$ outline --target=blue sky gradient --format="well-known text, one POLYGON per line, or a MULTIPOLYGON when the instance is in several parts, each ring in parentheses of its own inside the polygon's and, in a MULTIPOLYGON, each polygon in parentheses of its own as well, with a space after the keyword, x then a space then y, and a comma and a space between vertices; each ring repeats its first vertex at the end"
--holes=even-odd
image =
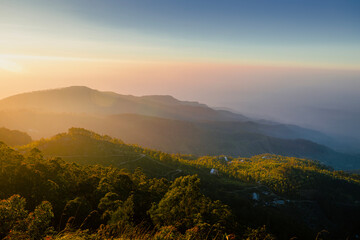
MULTIPOLYGON (((295 0, 281 1, 254 0, 250 1, 167 1, 163 0, 149 1, 129 1, 109 0, 101 1, 89 0, 63 1, 57 0, 53 1, 39 0, 31 1, 5 0, 0 2, 0 23, 3 28, 27 28, 28 34, 39 34, 55 36, 75 41, 96 41, 98 46, 86 51, 96 57, 124 57, 123 51, 118 53, 105 50, 101 53, 101 45, 112 44, 123 47, 146 48, 142 55, 136 51, 124 55, 130 58, 134 56, 149 59, 162 56, 162 59, 193 59, 225 61, 244 61, 289 62, 335 66, 357 68, 360 64, 360 1, 299 1, 295 0)), ((83 54, 77 53, 77 57, 83 54)))

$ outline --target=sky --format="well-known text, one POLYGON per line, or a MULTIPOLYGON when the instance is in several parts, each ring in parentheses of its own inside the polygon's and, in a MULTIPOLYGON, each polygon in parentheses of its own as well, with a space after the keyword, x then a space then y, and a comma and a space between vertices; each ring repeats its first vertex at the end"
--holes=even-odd
MULTIPOLYGON (((340 110, 351 116, 360 112, 360 83, 360 0, 336 0, 305 0, 228 0, 224 1, 156 0, 141 1, 137 0, 50 0, 0 0, 0 98, 27 91, 78 85, 83 85, 98 89, 133 95, 166 94, 185 100, 195 100, 214 106, 228 107, 255 116, 318 127, 308 115, 315 109, 324 109, 335 112, 340 110), (300 109, 306 109, 303 119, 299 119, 300 109)), ((344 131, 340 127, 337 132, 344 131)))

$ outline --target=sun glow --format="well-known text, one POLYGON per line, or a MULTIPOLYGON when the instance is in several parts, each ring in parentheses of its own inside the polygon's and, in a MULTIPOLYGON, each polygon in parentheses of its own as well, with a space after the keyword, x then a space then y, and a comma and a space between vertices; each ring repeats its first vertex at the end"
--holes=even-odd
POLYGON ((0 70, 10 71, 11 72, 18 73, 22 72, 22 67, 20 65, 13 61, 3 58, 0 57, 0 70))

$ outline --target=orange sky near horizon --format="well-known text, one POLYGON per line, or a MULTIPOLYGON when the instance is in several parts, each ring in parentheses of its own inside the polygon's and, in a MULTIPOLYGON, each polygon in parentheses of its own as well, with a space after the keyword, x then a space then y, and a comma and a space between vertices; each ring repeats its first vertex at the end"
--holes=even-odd
POLYGON ((345 6, 342 18, 334 19, 333 14, 322 7, 313 12, 311 17, 304 18, 302 13, 308 13, 308 7, 301 10, 302 4, 293 9, 292 3, 283 10, 266 1, 261 5, 269 15, 263 14, 256 5, 244 6, 237 1, 225 6, 221 4, 213 10, 210 5, 167 1, 162 4, 166 11, 162 11, 150 2, 143 3, 116 1, 101 2, 95 1, 41 1, 37 2, 4 0, 0 2, 0 98, 23 92, 76 85, 83 85, 102 90, 111 90, 119 93, 139 95, 152 94, 171 94, 175 97, 221 104, 216 98, 208 97, 216 94, 218 99, 227 98, 229 89, 238 91, 231 94, 251 94, 258 89, 270 88, 274 93, 279 88, 289 88, 291 84, 298 82, 311 82, 316 78, 318 86, 325 79, 331 79, 336 76, 339 81, 349 75, 359 75, 360 67, 358 36, 354 32, 357 28, 351 25, 359 17, 354 6, 345 6), (218 7, 223 8, 223 17, 213 18, 214 14, 221 13, 218 7), (318 13, 323 13, 327 20, 323 23, 323 18, 319 18, 318 13), (189 10, 178 12, 180 6, 189 10), (293 19, 297 13, 299 19, 293 19))
POLYGON ((292 75, 296 72, 344 72, 360 72, 352 69, 336 69, 326 66, 315 68, 311 65, 289 64, 258 62, 245 62, 235 63, 231 62, 191 61, 124 61, 111 59, 79 58, 39 56, 9 55, 0 58, 0 98, 23 92, 51 88, 63 87, 75 85, 82 85, 104 90, 111 90, 124 94, 144 95, 149 94, 169 94, 182 91, 187 92, 192 86, 198 90, 203 86, 212 89, 211 85, 216 86, 222 84, 228 87, 242 86, 250 91, 258 85, 264 87, 274 79, 292 75))

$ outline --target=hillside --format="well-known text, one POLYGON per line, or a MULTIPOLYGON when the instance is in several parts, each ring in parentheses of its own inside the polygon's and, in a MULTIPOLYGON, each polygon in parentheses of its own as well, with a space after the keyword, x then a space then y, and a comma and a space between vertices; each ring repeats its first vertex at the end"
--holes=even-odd
POLYGON ((284 240, 297 235, 302 239, 315 239, 316 232, 325 229, 330 230, 332 237, 351 236, 359 229, 360 223, 357 217, 360 212, 360 180, 359 175, 352 175, 339 171, 333 171, 327 167, 316 162, 309 160, 271 155, 261 155, 248 158, 234 158, 221 156, 213 157, 209 156, 197 158, 189 155, 172 155, 132 145, 126 145, 122 141, 81 129, 71 129, 68 133, 60 134, 50 139, 38 141, 19 149, 26 156, 40 156, 32 147, 40 148, 46 157, 62 156, 63 160, 70 163, 74 161, 83 165, 87 165, 89 170, 93 171, 90 165, 95 164, 120 168, 126 167, 132 171, 140 166, 148 176, 162 177, 173 180, 182 176, 197 174, 201 182, 201 191, 213 200, 220 200, 229 206, 236 217, 237 224, 255 227, 259 227, 265 224, 269 226, 269 231, 284 240), (218 174, 209 174, 212 168, 217 170, 218 174))
POLYGON ((103 136, 83 129, 75 128, 71 128, 68 132, 59 134, 49 139, 42 139, 19 148, 20 151, 27 152, 34 148, 41 150, 42 154, 47 157, 60 157, 69 162, 74 162, 85 165, 90 165, 99 164, 105 166, 114 166, 120 168, 125 168, 132 171, 139 167, 143 168, 146 174, 152 177, 160 177, 165 176, 168 172, 174 169, 170 166, 165 165, 160 162, 146 156, 139 151, 137 151, 138 147, 124 144, 121 140, 115 139, 105 135, 103 136))
POLYGON ((10 146, 14 146, 23 145, 30 143, 32 140, 32 139, 27 133, 16 130, 12 130, 5 128, 0 128, 0 141, 10 146))

